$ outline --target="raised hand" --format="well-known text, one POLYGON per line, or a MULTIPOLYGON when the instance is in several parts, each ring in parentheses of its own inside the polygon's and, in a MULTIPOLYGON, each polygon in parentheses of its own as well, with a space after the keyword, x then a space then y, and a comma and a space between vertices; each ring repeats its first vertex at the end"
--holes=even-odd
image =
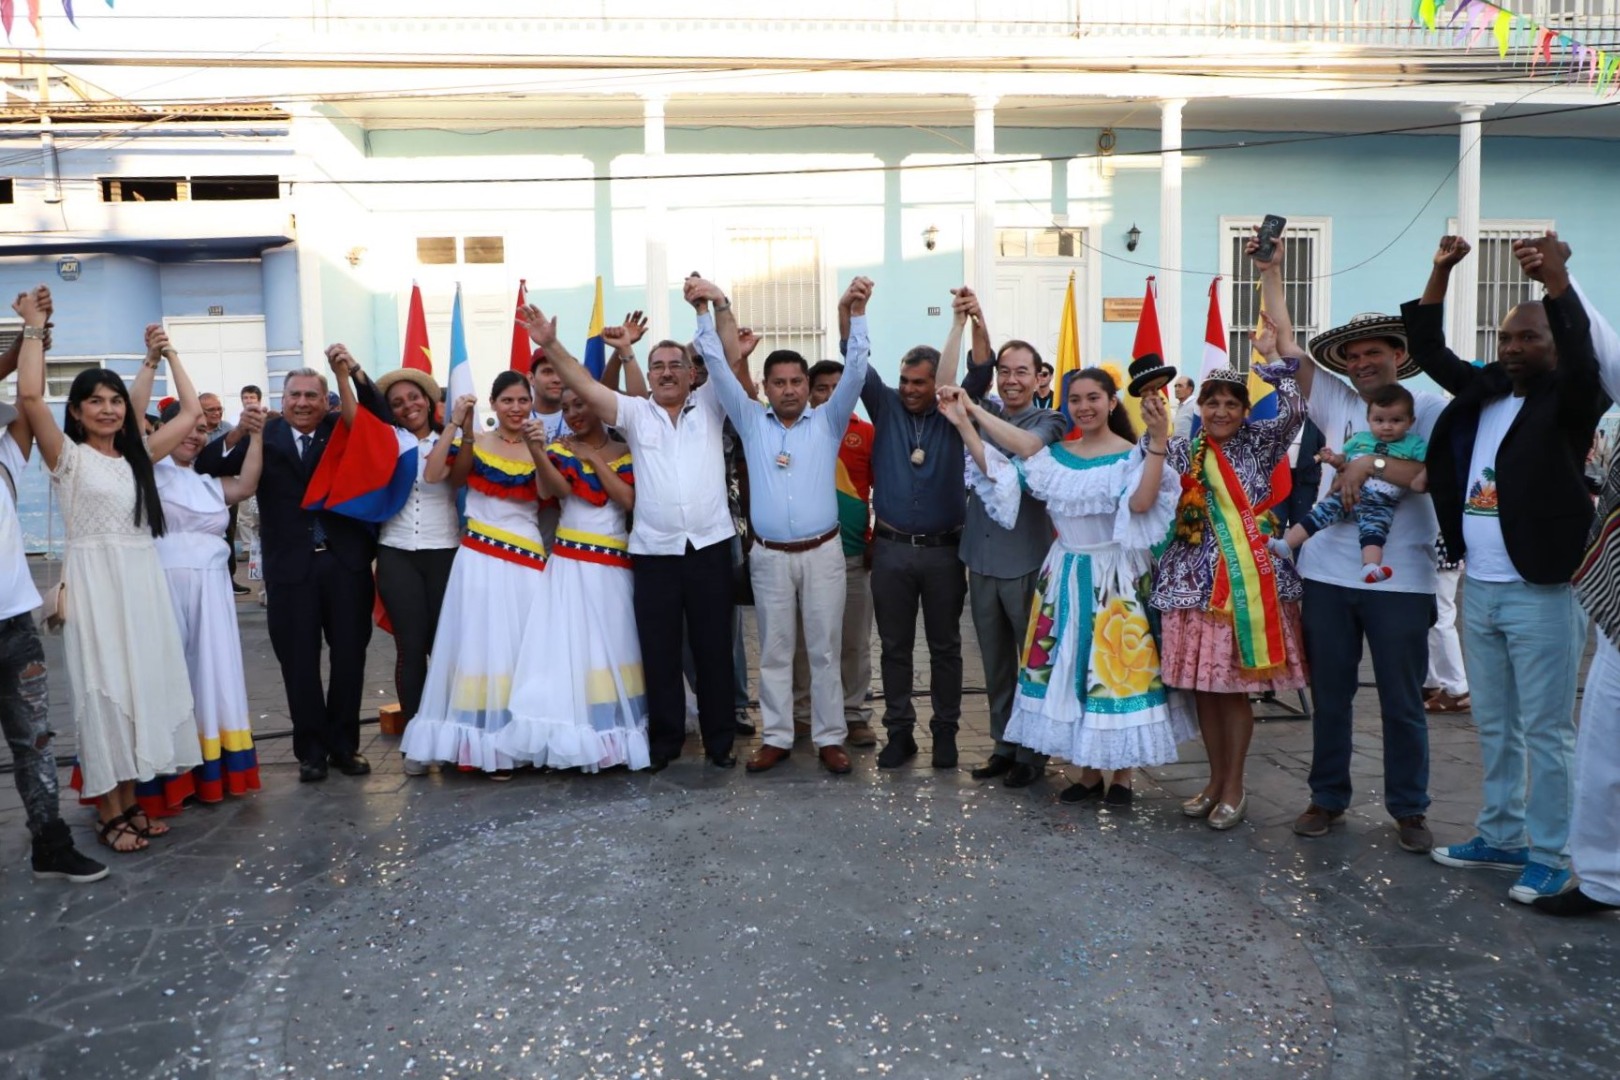
POLYGON ((477 399, 475 395, 467 394, 456 399, 452 411, 452 422, 463 432, 471 433, 477 399))
POLYGON ((18 295, 12 306, 13 310, 22 318, 25 324, 33 326, 43 326, 46 314, 40 305, 38 296, 34 293, 25 292, 18 295))
POLYGON ((359 366, 344 344, 334 343, 327 348, 325 354, 330 367, 334 374, 340 378, 348 377, 359 366))
POLYGON ((523 437, 531 447, 544 447, 547 443, 547 432, 545 422, 539 419, 531 419, 523 422, 522 429, 523 437))
POLYGON ((1436 267, 1443 269, 1449 269, 1462 261, 1471 251, 1471 246, 1467 240, 1459 236, 1445 235, 1440 239, 1433 262, 1436 267))
POLYGON ((256 435, 262 432, 266 416, 265 410, 260 406, 245 406, 242 411, 237 427, 251 435, 256 435))
POLYGON ((524 326, 532 342, 538 347, 543 349, 557 341, 557 320, 555 316, 548 320, 536 305, 527 304, 517 310, 516 323, 524 326))
POLYGON ((983 321, 982 309, 978 298, 971 288, 965 285, 951 290, 953 297, 953 313, 959 321, 972 320, 983 321))
POLYGON ((847 310, 853 315, 864 315, 874 287, 872 280, 863 276, 858 276, 853 279, 840 300, 839 307, 847 310))
POLYGON ((648 328, 648 320, 641 310, 637 310, 627 314, 619 328, 626 340, 624 344, 633 346, 644 336, 648 328))
POLYGON ((1140 412, 1146 432, 1150 437, 1150 444, 1162 448, 1170 434, 1171 424, 1163 388, 1144 394, 1140 400, 1140 412))
POLYGON ((144 334, 146 349, 146 362, 155 366, 163 355, 172 356, 176 354, 162 325, 154 323, 146 326, 144 334))
POLYGON ((1252 259, 1257 270, 1263 272, 1275 268, 1280 268, 1283 261, 1284 245, 1279 237, 1279 241, 1273 244, 1273 253, 1271 258, 1265 261, 1257 257, 1259 246, 1258 234, 1261 226, 1252 226, 1255 235, 1246 240, 1244 250, 1246 255, 1252 259))
POLYGON ((1514 241, 1512 245, 1513 253, 1525 274, 1532 279, 1545 284, 1549 284, 1549 277, 1560 278, 1567 274, 1566 262, 1571 253, 1568 245, 1561 242, 1555 232, 1550 231, 1541 237, 1514 241))
POLYGON ((727 302, 724 293, 717 285, 694 272, 684 281, 684 297, 700 315, 706 311, 708 303, 721 304, 727 302))
POLYGON ((738 331, 738 343, 741 357, 746 360, 755 350, 763 339, 762 335, 750 328, 744 327, 738 331))
POLYGON ((1269 361, 1277 358, 1278 333, 1276 324, 1270 317, 1262 313, 1260 317, 1260 327, 1251 334, 1252 347, 1269 361))

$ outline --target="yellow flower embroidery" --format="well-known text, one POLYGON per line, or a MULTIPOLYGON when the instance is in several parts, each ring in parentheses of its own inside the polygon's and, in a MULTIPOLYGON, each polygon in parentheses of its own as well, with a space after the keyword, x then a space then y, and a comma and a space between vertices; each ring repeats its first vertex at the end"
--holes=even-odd
POLYGON ((1148 692, 1158 680, 1158 658, 1155 644, 1147 621, 1134 602, 1116 596, 1094 618, 1093 664, 1094 674, 1103 687, 1116 698, 1127 698, 1148 692))

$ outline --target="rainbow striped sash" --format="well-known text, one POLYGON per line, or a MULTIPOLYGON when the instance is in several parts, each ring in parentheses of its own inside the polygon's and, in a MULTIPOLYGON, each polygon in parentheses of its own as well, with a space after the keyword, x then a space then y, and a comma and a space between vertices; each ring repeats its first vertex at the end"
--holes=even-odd
POLYGON ((1286 662, 1282 613, 1275 568, 1257 517, 1229 460, 1216 442, 1208 441, 1202 480, 1209 494, 1208 516, 1221 556, 1216 571, 1209 609, 1231 617, 1239 651, 1239 663, 1244 672, 1264 679, 1284 669, 1286 662))

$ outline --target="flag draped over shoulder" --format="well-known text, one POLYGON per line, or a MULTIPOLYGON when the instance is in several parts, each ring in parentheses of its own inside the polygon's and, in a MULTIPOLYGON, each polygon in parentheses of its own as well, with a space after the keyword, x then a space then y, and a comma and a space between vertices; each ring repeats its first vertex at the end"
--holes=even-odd
POLYGON ((418 441, 406 431, 392 427, 364 408, 358 410, 352 427, 341 422, 335 425, 323 454, 307 486, 302 505, 304 509, 324 510, 378 525, 398 513, 409 498, 417 476, 418 441))
POLYGON ((605 344, 603 338, 604 321, 602 276, 597 276, 595 280, 595 299, 584 352, 584 365, 594 379, 600 380, 605 367, 605 344))

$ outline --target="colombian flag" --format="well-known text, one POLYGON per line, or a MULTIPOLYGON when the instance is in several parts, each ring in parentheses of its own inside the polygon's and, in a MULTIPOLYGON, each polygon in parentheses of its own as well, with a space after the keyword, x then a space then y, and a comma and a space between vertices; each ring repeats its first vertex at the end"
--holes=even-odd
POLYGON ((594 379, 600 380, 605 367, 605 345, 602 336, 604 325, 602 277, 598 275, 595 280, 595 300, 584 353, 584 365, 594 379))
POLYGON ((1072 426, 1073 420, 1069 414, 1067 400, 1068 382, 1072 374, 1081 368, 1077 315, 1074 290, 1075 274, 1071 271, 1066 290, 1059 329, 1057 346, 1053 364, 1053 374, 1052 385, 1062 397, 1053 403, 1072 426))

